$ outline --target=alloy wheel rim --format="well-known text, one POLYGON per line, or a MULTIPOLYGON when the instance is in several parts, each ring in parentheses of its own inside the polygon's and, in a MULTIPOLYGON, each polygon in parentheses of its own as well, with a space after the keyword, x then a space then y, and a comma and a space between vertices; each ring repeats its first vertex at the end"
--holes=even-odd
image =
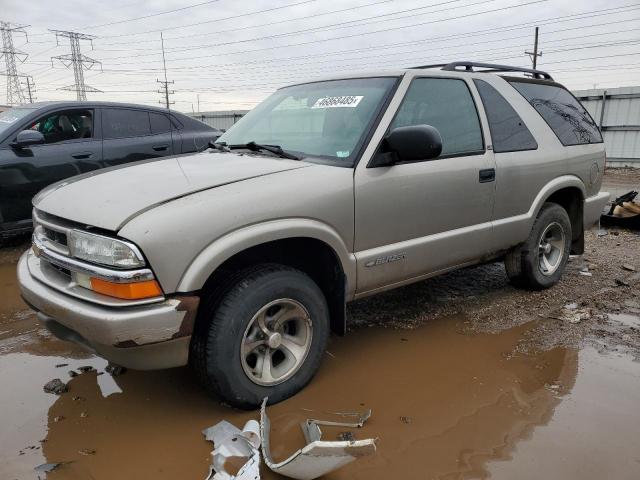
POLYGON ((565 234, 561 225, 554 221, 548 225, 543 232, 540 238, 538 249, 539 262, 538 263, 540 272, 546 276, 553 275, 559 267, 563 259, 565 247, 565 234))
POLYGON ((302 366, 310 350, 313 330, 310 316, 306 308, 294 299, 284 298, 272 301, 262 307, 252 318, 245 330, 240 348, 241 361, 244 372, 253 383, 264 386, 273 386, 281 383, 292 377, 302 366))

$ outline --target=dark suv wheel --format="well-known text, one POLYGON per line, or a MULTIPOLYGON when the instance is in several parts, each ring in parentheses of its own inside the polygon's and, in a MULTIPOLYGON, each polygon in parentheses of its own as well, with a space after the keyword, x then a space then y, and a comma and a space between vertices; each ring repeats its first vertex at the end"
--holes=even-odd
POLYGON ((542 289, 551 287, 558 282, 564 271, 570 253, 572 233, 570 219, 565 209, 558 204, 550 203, 545 203, 541 209, 535 221, 529 236, 525 243, 509 252, 505 259, 505 265, 508 277, 513 284, 520 287, 534 289, 542 289))
POLYGON ((264 264, 245 270, 234 277, 223 292, 203 297, 191 348, 190 363, 206 389, 233 406, 248 409, 258 407, 264 397, 269 396, 269 403, 275 403, 294 395, 310 381, 318 368, 325 349, 329 331, 328 309, 323 293, 311 278, 299 270, 280 265, 264 264))

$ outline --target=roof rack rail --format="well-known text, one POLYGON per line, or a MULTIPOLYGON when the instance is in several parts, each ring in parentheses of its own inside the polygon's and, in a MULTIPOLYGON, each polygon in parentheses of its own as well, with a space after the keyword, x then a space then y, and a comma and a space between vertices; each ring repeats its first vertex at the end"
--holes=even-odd
POLYGON ((464 67, 464 71, 472 72, 476 71, 473 67, 485 69, 480 71, 489 73, 494 72, 521 72, 531 74, 535 79, 553 80, 552 76, 548 73, 540 70, 518 67, 496 64, 485 63, 466 61, 458 61, 445 64, 437 64, 417 66, 412 68, 417 69, 440 68, 445 71, 459 71, 457 67, 464 67))

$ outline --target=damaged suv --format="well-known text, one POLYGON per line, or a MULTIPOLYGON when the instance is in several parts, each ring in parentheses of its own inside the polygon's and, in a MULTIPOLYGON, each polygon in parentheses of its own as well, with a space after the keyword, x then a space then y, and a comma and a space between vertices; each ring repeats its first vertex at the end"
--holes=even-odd
POLYGON ((207 152, 118 167, 75 177, 42 190, 33 201, 34 246, 20 258, 18 275, 23 297, 56 336, 85 345, 114 363, 138 369, 156 369, 190 364, 207 389, 234 406, 253 409, 266 397, 273 403, 295 394, 311 380, 323 357, 329 333, 346 333, 345 303, 472 264, 503 259, 511 282, 524 288, 541 289, 554 285, 563 273, 569 254, 584 252, 584 229, 595 223, 609 195, 599 191, 606 157, 598 126, 577 100, 545 72, 469 62, 337 78, 285 87, 275 92, 218 139, 207 152))

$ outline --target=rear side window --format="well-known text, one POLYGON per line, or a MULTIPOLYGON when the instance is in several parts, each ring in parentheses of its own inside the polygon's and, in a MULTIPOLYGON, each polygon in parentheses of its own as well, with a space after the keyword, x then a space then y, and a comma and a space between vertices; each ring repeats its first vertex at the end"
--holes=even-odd
POLYGON ((171 124, 169 119, 166 115, 159 113, 149 112, 150 119, 151 129, 152 134, 156 134, 169 133, 171 130, 171 124))
POLYGON ((150 126, 149 115, 147 111, 127 109, 103 109, 103 134, 105 139, 111 139, 150 135, 151 131, 150 126))
POLYGON ((525 124, 518 114, 504 97, 493 87, 484 81, 475 79, 474 82, 477 88, 484 106, 488 121, 493 144, 493 149, 495 153, 529 150, 537 149, 537 143, 525 124))
POLYGON ((597 126, 589 114, 574 96, 564 88, 556 85, 533 83, 518 81, 510 81, 511 85, 524 96, 537 111, 553 131, 564 146, 568 146, 603 142, 597 126))
POLYGON ((391 129, 398 127, 424 124, 434 126, 439 132, 443 141, 442 156, 462 155, 483 152, 484 146, 478 114, 471 94, 465 82, 457 79, 419 78, 412 82, 398 111, 391 125, 391 129))

